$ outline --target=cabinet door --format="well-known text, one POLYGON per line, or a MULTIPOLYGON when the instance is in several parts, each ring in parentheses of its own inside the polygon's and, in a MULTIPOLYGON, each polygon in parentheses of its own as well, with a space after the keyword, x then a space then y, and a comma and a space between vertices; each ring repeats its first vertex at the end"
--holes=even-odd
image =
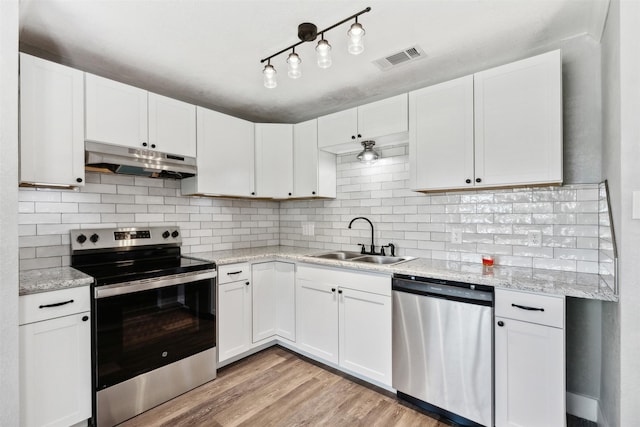
POLYGON ((293 125, 287 124, 255 124, 256 150, 256 193, 260 197, 287 198, 293 196, 293 125))
POLYGON ((255 194, 254 161, 255 157, 254 148, 254 124, 250 122, 197 106, 197 160, 198 172, 197 176, 182 180, 182 194, 203 194, 220 196, 251 197, 255 194))
POLYGON ((89 316, 87 312, 19 326, 20 358, 20 425, 26 427, 36 426, 65 427, 78 423, 91 417, 91 334, 89 316))
POLYGON ((357 150, 360 145, 358 138, 358 131, 357 127, 358 117, 358 111, 356 107, 350 109, 327 115, 318 118, 318 147, 322 149, 333 146, 348 143, 348 146, 353 146, 352 151, 357 150))
POLYGON ((294 125, 293 130, 293 147, 294 193, 294 197, 315 197, 336 198, 336 154, 318 150, 318 139, 317 119, 308 121, 294 125))
POLYGON ((415 190, 430 190, 474 187, 474 127, 473 104, 473 75, 457 79, 409 93, 410 127, 409 137, 410 179, 411 188, 415 190))
POLYGON ((497 427, 531 427, 564 426, 566 422, 565 405, 565 364, 564 329, 545 326, 496 316, 495 341, 495 404, 496 414, 495 418, 497 427))
POLYGON ((237 281, 218 286, 218 347, 219 361, 221 362, 250 349, 252 340, 251 285, 250 281, 237 281))
POLYGON ((476 178, 482 186, 515 185, 539 183, 562 183, 562 79, 560 50, 474 74, 475 122, 475 156, 476 178))
POLYGON ((310 197, 317 196, 319 191, 318 172, 319 165, 318 158, 318 143, 317 119, 316 119, 293 125, 293 151, 294 193, 294 197, 310 197))
POLYGON ((338 343, 337 286, 327 283, 305 279, 296 278, 296 327, 298 347, 302 350, 329 362, 337 364, 339 360, 338 343))
POLYGON ((296 341, 295 324, 296 319, 295 314, 296 301, 295 298, 295 264, 280 262, 274 262, 275 272, 275 283, 276 319, 276 335, 294 342, 296 341))
POLYGON ((253 343, 271 337, 276 334, 277 312, 277 286, 274 262, 252 264, 253 300, 253 343))
POLYGON ((108 143, 138 148, 148 147, 147 103, 147 91, 131 86, 89 74, 85 74, 85 139, 89 141, 108 143))
POLYGON ((361 140, 375 139, 380 137, 389 136, 394 134, 403 133, 408 131, 408 110, 407 93, 378 101, 358 107, 358 133, 361 140))
POLYGON ((83 85, 83 72, 21 53, 20 58, 20 181, 24 183, 79 186, 84 184, 84 134, 83 120, 84 108, 83 85))
POLYGON ((148 109, 149 143, 151 148, 166 153, 181 155, 191 157, 196 157, 196 107, 194 105, 152 93, 148 93, 148 109))
POLYGON ((340 327, 339 342, 340 365, 350 370, 389 386, 391 386, 391 321, 391 297, 349 289, 339 288, 339 323, 340 327))

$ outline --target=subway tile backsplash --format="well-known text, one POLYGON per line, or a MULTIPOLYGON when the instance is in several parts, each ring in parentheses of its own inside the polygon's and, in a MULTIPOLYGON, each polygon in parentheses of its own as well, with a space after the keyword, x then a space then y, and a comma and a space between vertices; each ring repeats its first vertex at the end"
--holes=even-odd
POLYGON ((41 189, 19 189, 20 270, 70 265, 69 229, 126 226, 178 225, 181 229, 183 238, 183 253, 194 254, 216 250, 279 245, 279 202, 217 199, 180 196, 179 181, 106 174, 86 173, 86 186, 77 191, 41 189))
POLYGON ((70 264, 69 229, 126 226, 178 225, 182 229, 184 253, 193 254, 215 250, 277 245, 288 245, 331 250, 358 250, 357 243, 370 244, 370 227, 363 221, 354 222, 352 230, 346 227, 355 216, 367 216, 374 224, 376 245, 394 243, 399 255, 479 263, 483 254, 493 255, 498 265, 503 265, 606 274, 612 273, 611 233, 601 184, 586 184, 554 187, 504 189, 423 194, 408 190, 408 147, 401 146, 381 149, 382 158, 374 166, 359 164, 352 153, 337 156, 337 198, 333 200, 313 200, 280 202, 187 197, 180 196, 179 182, 121 175, 87 173, 85 186, 77 191, 38 189, 20 189, 19 220, 21 270, 64 265, 70 264), (540 246, 530 245, 532 232, 541 236, 540 246))

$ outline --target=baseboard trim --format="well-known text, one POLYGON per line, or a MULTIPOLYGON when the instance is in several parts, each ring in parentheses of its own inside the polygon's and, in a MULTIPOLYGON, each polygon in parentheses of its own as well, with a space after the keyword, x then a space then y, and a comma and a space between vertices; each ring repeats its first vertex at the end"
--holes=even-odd
POLYGON ((598 423, 599 417, 601 413, 598 400, 592 397, 569 392, 566 392, 566 409, 569 414, 591 421, 598 423))

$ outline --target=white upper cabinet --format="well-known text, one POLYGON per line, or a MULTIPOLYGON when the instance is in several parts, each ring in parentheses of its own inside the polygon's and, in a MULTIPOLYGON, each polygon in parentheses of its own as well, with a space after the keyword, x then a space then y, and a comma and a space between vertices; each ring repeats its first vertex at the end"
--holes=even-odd
POLYGON ((475 108, 475 142, 476 180, 487 186, 514 185, 523 185, 537 183, 562 183, 562 91, 561 52, 557 50, 548 53, 474 74, 475 108))
POLYGON ((255 125, 256 167, 256 192, 258 197, 267 197, 279 199, 285 199, 293 196, 293 124, 268 124, 260 123, 255 125))
POLYGON ((163 96, 152 93, 148 93, 148 107, 149 143, 151 147, 163 152, 169 153, 180 154, 191 157, 196 157, 196 108, 194 105, 163 96))
POLYGON ((254 158, 254 123, 197 106, 197 160, 198 174, 194 177, 188 178, 181 181, 183 195, 196 194, 237 197, 251 197, 255 195, 254 158))
POLYGON ((294 197, 298 198, 311 197, 321 197, 336 198, 336 158, 335 154, 318 150, 317 138, 317 118, 293 125, 293 181, 294 197))
POLYGON ((560 50, 548 53, 419 90, 410 93, 410 183, 412 189, 420 191, 544 184, 560 184, 562 180, 562 112, 561 57, 560 50))
POLYGON ((337 153, 353 152, 361 150, 361 141, 368 140, 375 140, 377 147, 394 143, 405 142, 408 136, 408 112, 407 93, 347 110, 323 116, 318 118, 318 147, 322 150, 337 153))
POLYGON ((150 148, 148 141, 147 108, 147 91, 131 86, 86 73, 85 78, 85 97, 86 101, 85 124, 85 139, 88 141, 108 143, 138 148, 150 148))
POLYGON ((410 184, 412 189, 444 189, 459 188, 464 186, 473 187, 474 173, 474 134, 473 99, 473 75, 461 78, 409 93, 410 127, 409 151, 410 155, 410 184))
POLYGON ((85 97, 86 101, 85 122, 85 140, 144 149, 151 149, 171 154, 194 157, 196 153, 196 137, 195 133, 196 119, 195 106, 148 92, 138 88, 89 74, 85 74, 85 97))
POLYGON ((83 120, 84 103, 83 94, 83 72, 21 53, 20 58, 20 182, 30 184, 73 186, 84 185, 84 155, 83 120))

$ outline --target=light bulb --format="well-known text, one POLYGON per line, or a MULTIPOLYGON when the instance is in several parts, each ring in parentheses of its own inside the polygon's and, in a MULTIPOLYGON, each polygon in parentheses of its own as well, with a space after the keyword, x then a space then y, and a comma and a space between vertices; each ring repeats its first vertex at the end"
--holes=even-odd
POLYGON ((361 162, 370 165, 376 163, 380 156, 373 148, 376 142, 372 141, 362 141, 361 143, 364 147, 363 151, 358 154, 357 159, 361 162))
POLYGON ((293 79, 301 78, 301 60, 299 56, 294 52, 289 54, 287 59, 288 67, 288 76, 293 79))
POLYGON ((275 69, 272 65, 268 64, 264 68, 263 72, 264 78, 264 86, 269 89, 274 88, 277 86, 276 74, 277 74, 275 69))
POLYGON ((350 28, 347 33, 349 38, 348 47, 348 51, 350 54, 357 55, 364 51, 363 37, 365 34, 364 27, 356 21, 350 28))
POLYGON ((316 47, 317 57, 317 63, 320 68, 326 68, 330 67, 332 63, 331 56, 331 46, 326 40, 322 39, 318 43, 316 47))

